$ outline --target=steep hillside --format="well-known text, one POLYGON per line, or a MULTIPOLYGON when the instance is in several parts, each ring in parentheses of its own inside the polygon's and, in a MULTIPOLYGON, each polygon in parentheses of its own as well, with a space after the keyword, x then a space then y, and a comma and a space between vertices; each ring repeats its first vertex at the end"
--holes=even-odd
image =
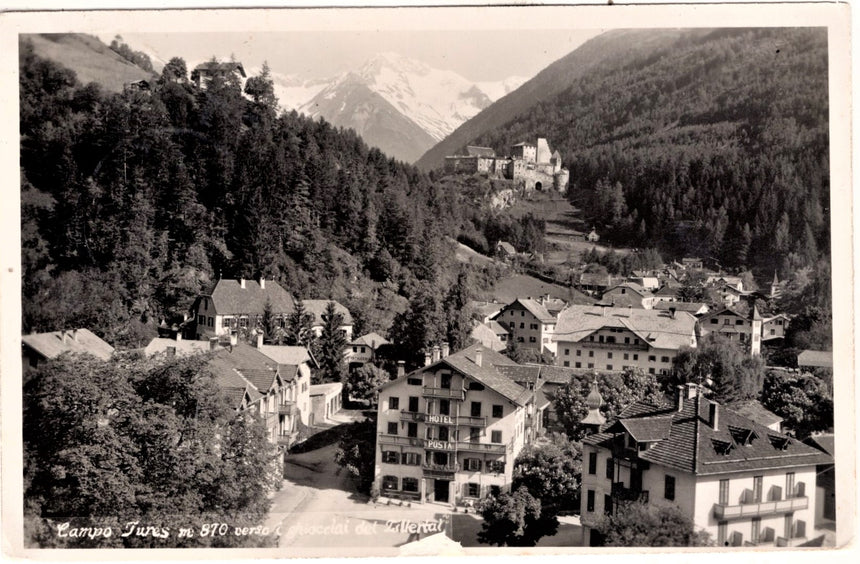
MULTIPOLYGON (((603 34, 587 42, 577 49, 549 66, 515 90, 494 103, 456 129, 446 138, 423 155, 416 163, 419 168, 430 170, 442 166, 445 155, 451 155, 483 134, 505 124, 542 101, 549 100, 579 80, 589 76, 594 70, 626 62, 665 50, 681 37, 706 33, 699 31, 664 30, 618 30, 603 34)), ((506 153, 507 147, 500 147, 502 154, 506 153)))
POLYGON ((20 36, 23 39, 32 42, 34 51, 38 56, 55 61, 75 72, 79 81, 84 84, 91 82, 99 83, 104 89, 113 92, 121 92, 124 84, 138 80, 151 78, 152 74, 125 60, 96 37, 80 34, 40 34, 20 36))

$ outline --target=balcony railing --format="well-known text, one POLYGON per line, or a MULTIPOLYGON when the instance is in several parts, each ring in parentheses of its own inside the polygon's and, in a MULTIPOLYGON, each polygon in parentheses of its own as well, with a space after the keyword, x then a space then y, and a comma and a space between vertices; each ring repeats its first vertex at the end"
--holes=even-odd
POLYGON ((298 435, 298 431, 281 431, 277 436, 277 441, 279 445, 289 446, 296 442, 298 435))
POLYGON ((510 444, 497 444, 483 443, 464 441, 458 441, 456 444, 456 450, 475 452, 480 452, 498 454, 505 454, 511 446, 510 444))
POLYGON ((409 437, 397 435, 379 434, 378 439, 379 444, 424 447, 423 440, 416 437, 409 437))
POLYGON ((278 405, 278 412, 280 415, 291 416, 296 412, 296 406, 295 402, 285 402, 278 405))
POLYGON ((401 421, 416 422, 422 422, 425 420, 426 414, 418 412, 406 411, 401 411, 400 416, 401 421))
POLYGON ((458 472, 460 468, 459 463, 454 463, 440 464, 425 461, 423 465, 423 469, 427 471, 438 472, 447 472, 445 473, 458 472))
POLYGON ((807 497, 794 497, 788 499, 773 501, 735 505, 726 505, 718 503, 714 505, 714 517, 717 519, 729 519, 751 517, 759 517, 802 510, 808 508, 809 501, 807 497))
POLYGON ((644 503, 647 503, 649 499, 649 491, 624 487, 623 483, 618 482, 612 484, 611 491, 612 496, 617 500, 624 501, 640 501, 644 503))
POLYGON ((406 411, 401 411, 400 417, 401 421, 416 422, 421 422, 433 425, 458 426, 483 427, 487 425, 487 417, 461 416, 456 416, 437 414, 430 414, 418 412, 406 411))
POLYGON ((465 399, 465 390, 461 388, 446 388, 424 387, 422 392, 423 396, 428 397, 446 399, 456 399, 462 401, 465 399))

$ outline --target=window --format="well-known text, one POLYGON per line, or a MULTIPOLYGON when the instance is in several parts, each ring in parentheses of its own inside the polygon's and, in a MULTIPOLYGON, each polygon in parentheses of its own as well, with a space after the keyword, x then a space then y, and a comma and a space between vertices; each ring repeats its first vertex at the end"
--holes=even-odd
POLYGON ((609 364, 607 364, 606 367, 607 370, 613 370, 613 365, 609 364))
POLYGON ((501 493, 501 487, 496 485, 491 485, 490 488, 490 495, 494 497, 498 497, 501 493))
POLYGON ((667 356, 662 356, 661 358, 661 362, 666 363, 670 362, 670 358, 667 356))
POLYGON ((481 415, 481 402, 473 402, 475 401, 471 402, 471 416, 474 417, 480 417, 481 415))
POLYGON ((772 328, 768 331, 770 331, 769 335, 775 335, 775 329, 772 328))
POLYGON ((727 521, 719 521, 718 525, 717 546, 728 546, 727 535, 727 521))
POLYGON ((610 359, 614 358, 613 357, 613 353, 612 352, 608 352, 607 354, 607 358, 610 359))
POLYGON ((389 400, 389 409, 396 410, 394 409, 399 409, 399 397, 390 397, 389 400))
POLYGON ((664 498, 671 501, 675 499, 675 477, 666 474, 664 482, 664 498))
POLYGON ((352 352, 355 353, 359 352, 358 351, 358 347, 357 346, 353 346, 352 348, 352 352))
POLYGON ((471 458, 467 458, 463 460, 464 464, 464 470, 469 471, 475 471, 479 472, 481 470, 482 462, 480 459, 471 458))
POLYGON ((495 418, 502 418, 503 416, 503 406, 501 405, 493 405, 492 408, 492 417, 495 418))
POLYGON ((444 452, 434 451, 432 452, 433 458, 433 463, 439 465, 444 466, 448 465, 448 454, 444 452))
POLYGON ((392 476, 388 475, 389 476, 383 476, 383 480, 382 487, 383 490, 398 490, 398 479, 396 476, 392 476))
POLYGON ((231 319, 227 317, 223 317, 225 318, 222 318, 222 328, 226 328, 230 326, 230 323, 231 319))
POLYGON ((595 357, 594 356, 594 351, 591 351, 590 349, 588 356, 591 358, 595 357))
POLYGON ((491 461, 486 464, 486 470, 493 473, 502 474, 505 472, 505 461, 491 461))
POLYGON ((408 492, 419 492, 419 484, 418 479, 414 478, 404 477, 402 480, 402 487, 403 491, 408 492))
POLYGON ((413 396, 408 398, 408 411, 413 412, 418 412, 419 410, 419 398, 413 396))
POLYGON ((407 424, 407 436, 413 438, 417 438, 418 434, 418 430, 417 423, 413 422, 411 422, 407 424))
POLYGON ((589 452, 588 470, 588 474, 594 475, 597 471, 597 452, 589 452))
POLYGON ((648 361, 651 362, 656 362, 656 356, 654 355, 649 355, 648 357, 648 361))
POLYGON ((525 325, 522 321, 520 324, 520 329, 524 329, 525 325))
POLYGON ((625 337, 624 339, 624 343, 627 344, 631 343, 630 342, 630 338, 629 337, 625 337))
POLYGON ((587 495, 586 512, 594 512, 594 506, 595 494, 594 490, 587 490, 587 495))
POLYGON ((710 321, 711 324, 718 324, 718 319, 716 318, 712 318, 710 321))
POLYGON ((198 315, 198 325, 203 326, 205 326, 205 322, 206 316, 202 315, 198 315))
POLYGON ((760 503, 762 500, 763 478, 762 476, 754 476, 753 483, 753 503, 760 503))
POLYGON ((633 360, 636 361, 638 361, 638 354, 634 354, 633 356, 633 360))
POLYGON ((530 324, 530 329, 533 330, 537 330, 538 328, 538 324, 530 324))
POLYGON ((581 368, 581 362, 575 362, 575 368, 581 368))
POLYGON ((446 389, 450 389, 451 387, 451 382, 452 378, 451 374, 446 373, 441 375, 441 388, 446 389))
POLYGON ((502 443, 502 431, 500 430, 494 430, 492 431, 491 432, 491 442, 494 443, 498 443, 496 444, 502 443))
POLYGON ((442 441, 448 441, 449 437, 449 428, 444 426, 438 428, 438 439, 442 441))
POLYGON ((587 368, 594 368, 594 364, 592 363, 588 363, 587 366, 587 368))
POLYGON ((207 310, 208 312, 208 301, 209 300, 205 299, 203 301, 204 306, 204 310, 207 310))
POLYGON ((208 325, 209 327, 213 327, 214 325, 214 317, 209 317, 208 320, 208 325))
POLYGON ((535 343, 536 341, 536 337, 532 336, 529 337, 529 342, 531 343, 535 343))
POLYGON ((581 352, 583 352, 579 349, 577 349, 576 352, 576 356, 579 357, 581 356, 581 352))
POLYGON ((604 496, 604 513, 608 515, 611 514, 612 510, 612 499, 610 495, 606 494, 604 496))
POLYGON ((395 422, 389 422, 387 428, 388 434, 391 435, 397 435, 398 433, 398 424, 395 422))
POLYGON ((787 472, 786 475, 786 483, 785 488, 786 494, 786 499, 789 499, 795 497, 795 472, 787 472))
POLYGON ((628 353, 624 353, 623 356, 623 360, 629 360, 629 355, 628 353))
POLYGON ((729 501, 729 479, 721 479, 719 485, 719 505, 728 505, 729 501))
POLYGON ((466 496, 468 497, 475 498, 479 497, 480 493, 480 485, 476 483, 468 483, 466 489, 466 496))
POLYGON ((760 540, 761 521, 761 517, 753 517, 751 521, 751 542, 754 544, 758 544, 760 540))
POLYGON ((522 337, 518 337, 517 340, 517 342, 521 342, 520 343, 524 342, 524 338, 522 337))
POLYGON ((409 452, 403 452, 401 459, 401 463, 405 465, 414 465, 416 466, 421 464, 421 455, 417 453, 409 452))
POLYGON ((562 362, 564 367, 568 367, 570 366, 570 362, 566 360, 562 362))
POLYGON ((613 459, 609 458, 606 462, 606 478, 612 480, 614 477, 614 463, 613 459))
POLYGON ((524 311, 519 312, 521 313, 521 317, 524 317, 524 311))
POLYGON ((469 438, 470 442, 479 442, 481 434, 481 428, 471 427, 470 429, 470 433, 469 438))
POLYGON ((599 337, 599 342, 602 343, 604 342, 604 337, 605 336, 601 335, 599 337))
POLYGON ((735 324, 739 326, 744 324, 744 320, 739 319, 737 320, 736 320, 735 324))
POLYGON ((439 400, 439 414, 444 415, 450 415, 450 401, 445 399, 439 400))
POLYGON ((407 381, 408 385, 412 385, 421 386, 422 382, 421 378, 408 378, 407 381))
POLYGON ((361 352, 364 353, 366 353, 366 347, 364 346, 361 347, 361 352))
POLYGON ((656 373, 654 368, 653 367, 648 369, 648 373, 653 375, 654 374, 656 373))
POLYGON ((570 349, 566 348, 564 350, 564 354, 565 356, 569 356, 570 352, 570 349))
POLYGON ((399 463, 398 457, 398 453, 394 451, 383 451, 382 456, 382 463, 395 464, 399 463))

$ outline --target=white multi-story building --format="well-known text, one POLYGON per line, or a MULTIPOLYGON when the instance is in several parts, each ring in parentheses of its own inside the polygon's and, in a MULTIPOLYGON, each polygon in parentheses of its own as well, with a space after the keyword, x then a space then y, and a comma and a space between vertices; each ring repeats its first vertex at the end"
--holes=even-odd
MULTIPOLYGON (((692 519, 696 527, 709 532, 718 546, 795 546, 809 540, 815 523, 816 465, 832 463, 832 456, 757 423, 702 397, 696 384, 678 387, 674 405, 657 406, 638 401, 624 409, 613 422, 595 421, 594 432, 583 439, 582 507, 583 544, 599 544, 598 534, 593 528, 598 517, 611 511, 622 500, 639 500, 656 505, 675 505, 692 519)), ((589 398, 590 414, 596 412, 600 402, 599 395, 589 398)))
POLYGON ((535 391, 522 387, 498 368, 520 366, 501 354, 474 345, 383 385, 380 390, 375 472, 375 483, 382 494, 412 497, 421 502, 425 501, 467 505, 486 495, 508 490, 511 484, 514 460, 533 434, 533 427, 540 425, 541 415, 535 408, 535 391))
POLYGON ((696 318, 686 312, 600 306, 585 306, 575 305, 567 308, 559 316, 558 324, 552 337, 557 346, 556 365, 564 367, 590 369, 601 371, 620 371, 626 368, 639 368, 650 374, 667 373, 672 367, 672 361, 682 347, 696 347, 695 325, 696 318))

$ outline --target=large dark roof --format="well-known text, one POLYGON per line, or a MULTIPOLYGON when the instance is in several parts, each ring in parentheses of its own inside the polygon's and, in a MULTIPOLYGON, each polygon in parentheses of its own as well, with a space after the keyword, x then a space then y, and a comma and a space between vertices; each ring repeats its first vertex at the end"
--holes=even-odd
POLYGON ((217 314, 251 314, 262 315, 267 301, 271 303, 271 309, 274 314, 288 314, 294 312, 294 303, 292 297, 275 281, 265 281, 265 288, 261 288, 260 284, 254 280, 244 280, 244 289, 240 280, 223 279, 218 281, 208 294, 212 300, 217 314))
POLYGON ((663 421, 669 420, 671 424, 665 437, 654 442, 652 447, 638 453, 639 458, 656 464, 699 475, 710 475, 754 470, 777 469, 832 463, 832 458, 819 450, 750 420, 723 406, 718 406, 718 422, 716 431, 709 423, 709 410, 712 402, 704 398, 685 399, 683 409, 679 412, 673 407, 652 405, 642 402, 634 403, 620 413, 616 421, 604 427, 602 432, 586 437, 583 442, 610 449, 614 436, 611 431, 616 431, 621 426, 627 429, 635 429, 643 435, 653 438, 662 432, 663 421), (739 442, 743 436, 754 436, 750 444, 739 442))

